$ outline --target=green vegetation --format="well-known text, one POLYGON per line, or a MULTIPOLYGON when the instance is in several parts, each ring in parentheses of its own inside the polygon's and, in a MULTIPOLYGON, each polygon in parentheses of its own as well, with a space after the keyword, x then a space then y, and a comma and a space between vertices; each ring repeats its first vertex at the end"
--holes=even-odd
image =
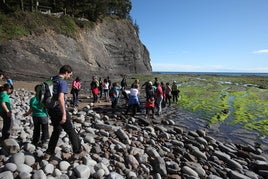
POLYGON ((171 75, 156 74, 152 75, 135 75, 131 78, 138 78, 142 82, 149 80, 153 81, 155 77, 164 82, 173 82, 175 79, 180 87, 180 94, 179 105, 187 110, 195 113, 207 121, 212 125, 216 123, 227 122, 231 125, 240 124, 246 129, 259 131, 260 135, 268 135, 268 81, 267 77, 249 76, 233 76, 199 75, 171 75))
POLYGON ((233 123, 240 123, 244 124, 244 127, 248 129, 253 129, 258 131, 263 135, 267 135, 268 133, 268 90, 266 89, 251 88, 246 91, 236 92, 233 93, 236 99, 233 103, 235 109, 234 114, 234 118, 233 123))
POLYGON ((67 0, 61 1, 63 0, 19 0, 21 1, 15 0, 0 0, 0 12, 7 14, 19 11, 41 12, 40 11, 46 12, 50 12, 54 13, 63 12, 73 17, 82 17, 94 22, 99 19, 103 19, 103 17, 111 15, 115 15, 121 18, 129 18, 129 14, 132 7, 132 4, 130 0, 85 0, 81 1, 67 0))
MULTIPOLYGON (((39 35, 49 30, 72 37, 75 37, 78 29, 83 28, 91 28, 98 22, 108 17, 127 19, 133 22, 129 14, 132 7, 131 1, 127 0, 93 0, 79 1, 67 0, 63 1, 57 0, 50 1, 40 0, 20 0, 22 1, 12 0, 0 1, 0 43, 1 43, 7 40, 16 39, 33 34, 39 35)), ((138 33, 138 28, 137 24, 133 24, 137 31, 138 33)))
POLYGON ((0 41, 15 39, 32 34, 36 34, 37 35, 43 33, 49 29, 56 32, 56 33, 60 33, 68 36, 75 37, 75 33, 78 27, 78 26, 74 20, 74 19, 69 16, 62 16, 59 18, 52 16, 45 15, 36 13, 31 13, 17 12, 17 13, 10 15, 0 14, 0 41))

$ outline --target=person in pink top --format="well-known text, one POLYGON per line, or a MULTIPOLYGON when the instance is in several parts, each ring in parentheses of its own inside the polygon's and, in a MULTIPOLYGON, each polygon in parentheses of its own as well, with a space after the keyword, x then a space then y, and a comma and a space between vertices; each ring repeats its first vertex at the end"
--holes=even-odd
POLYGON ((73 96, 73 100, 72 102, 73 106, 78 106, 79 100, 78 95, 81 88, 81 81, 79 77, 75 77, 77 78, 72 82, 72 86, 71 93, 73 96))

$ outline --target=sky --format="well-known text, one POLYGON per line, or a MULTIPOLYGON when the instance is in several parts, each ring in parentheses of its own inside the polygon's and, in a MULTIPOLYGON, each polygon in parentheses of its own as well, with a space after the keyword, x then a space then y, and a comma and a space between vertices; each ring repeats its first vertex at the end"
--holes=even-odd
POLYGON ((139 30, 139 37, 141 41, 147 48, 150 54, 151 64, 154 71, 189 72, 236 72, 259 73, 268 73, 268 0, 131 0, 132 4, 132 9, 130 14, 134 23, 138 24, 139 30))

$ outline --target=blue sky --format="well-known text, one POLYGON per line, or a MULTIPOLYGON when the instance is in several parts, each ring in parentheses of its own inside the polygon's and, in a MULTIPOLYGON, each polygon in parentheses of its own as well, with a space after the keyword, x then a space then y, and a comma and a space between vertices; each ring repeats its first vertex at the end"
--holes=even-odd
POLYGON ((131 16, 133 20, 139 27, 139 36, 141 41, 147 48, 150 54, 151 62, 154 71, 204 72, 253 72, 268 73, 268 0, 165 0, 132 0, 132 5, 131 16))

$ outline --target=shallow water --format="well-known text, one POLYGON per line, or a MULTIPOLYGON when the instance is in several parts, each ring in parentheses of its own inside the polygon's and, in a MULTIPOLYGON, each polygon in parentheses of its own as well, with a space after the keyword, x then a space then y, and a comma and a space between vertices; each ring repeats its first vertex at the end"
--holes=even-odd
POLYGON ((201 118, 195 114, 187 111, 178 106, 173 108, 177 108, 173 110, 173 114, 170 115, 171 119, 175 120, 176 124, 181 127, 185 129, 190 130, 204 129, 207 133, 210 136, 222 142, 239 144, 256 146, 255 145, 256 142, 261 144, 262 148, 266 155, 268 155, 268 137, 266 136, 262 138, 259 138, 259 134, 255 131, 243 129, 241 125, 237 124, 235 125, 231 125, 230 122, 232 121, 224 121, 224 122, 212 125, 209 125, 207 121, 206 120, 201 118))

